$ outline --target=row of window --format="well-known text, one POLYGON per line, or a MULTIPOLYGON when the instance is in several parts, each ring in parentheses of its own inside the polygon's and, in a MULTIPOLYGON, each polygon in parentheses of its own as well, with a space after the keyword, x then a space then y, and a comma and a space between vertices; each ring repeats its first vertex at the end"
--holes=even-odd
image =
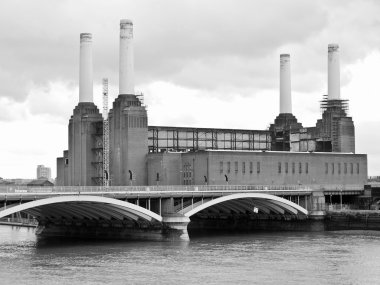
POLYGON ((129 116, 128 121, 128 127, 133 128, 146 128, 147 126, 147 119, 146 117, 134 116, 129 116))
MULTIPOLYGON (((222 161, 220 161, 220 167, 219 165, 220 174, 224 173, 225 171, 224 166, 224 162, 222 161)), ((229 162, 226 162, 226 173, 231 173, 231 162, 227 161, 229 162)), ((235 161, 234 164, 234 172, 237 173, 239 172, 239 165, 238 161, 235 161)), ((253 162, 249 162, 249 173, 253 174, 253 169, 254 167, 253 162)), ((256 165, 256 173, 258 173, 259 174, 261 170, 260 162, 257 162, 256 165)), ((242 173, 245 174, 246 172, 246 162, 242 162, 242 173)))
MULTIPOLYGON (((349 167, 349 172, 351 175, 354 174, 354 163, 334 163, 328 164, 330 163, 325 163, 325 174, 329 174, 329 172, 333 175, 334 175, 336 171, 336 167, 334 166, 337 166, 337 174, 341 174, 342 172, 342 165, 343 167, 343 172, 344 174, 348 174, 348 169, 349 167)), ((359 163, 356 163, 356 174, 359 174, 360 172, 360 168, 359 163)))
MULTIPOLYGON (((302 173, 309 174, 309 166, 308 162, 304 163, 298 162, 299 163, 294 162, 288 163, 290 162, 278 162, 278 174, 284 173, 286 174, 290 173, 295 174, 295 173, 302 174, 302 173)), ((345 175, 349 172, 354 175, 354 163, 325 163, 325 174, 329 174, 329 172, 334 175, 337 171, 337 174, 342 174, 342 171, 345 175)), ((227 162, 220 161, 219 170, 220 174, 227 173, 231 173, 231 162, 227 161, 227 162)), ((249 173, 252 174, 253 172, 254 163, 250 162, 246 164, 246 162, 241 162, 241 171, 244 175, 246 172, 246 165, 249 166, 249 173)), ((239 171, 239 162, 235 160, 234 165, 234 172, 237 174, 239 171)), ((260 162, 256 162, 256 173, 260 174, 260 162)), ((356 174, 360 173, 359 163, 356 163, 356 174)))
MULTIPOLYGON (((304 170, 305 175, 309 173, 309 165, 306 161, 303 166, 301 162, 299 162, 298 165, 298 173, 301 174, 302 174, 304 170)), ((284 171, 286 174, 289 173, 289 164, 288 162, 282 163, 283 162, 278 162, 278 173, 282 173, 283 172, 283 168, 282 166, 284 163, 284 171)), ((291 173, 294 174, 296 173, 296 164, 297 163, 293 162, 291 164, 291 173)))

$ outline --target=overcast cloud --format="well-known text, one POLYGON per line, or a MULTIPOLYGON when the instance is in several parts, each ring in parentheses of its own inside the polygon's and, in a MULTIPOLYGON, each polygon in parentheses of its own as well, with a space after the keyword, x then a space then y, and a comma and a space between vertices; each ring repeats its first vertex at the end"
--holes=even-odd
POLYGON ((52 167, 55 174, 55 159, 67 146, 67 124, 78 97, 79 33, 93 32, 95 99, 100 108, 100 85, 102 77, 108 77, 111 83, 111 97, 117 96, 118 74, 119 19, 128 18, 134 21, 136 90, 143 92, 148 106, 150 125, 169 125, 247 128, 264 129, 273 121, 278 112, 279 53, 291 53, 293 102, 294 113, 305 126, 312 126, 320 115, 318 102, 327 89, 327 44, 334 42, 339 43, 341 50, 341 70, 342 96, 351 100, 351 112, 357 128, 357 151, 370 154, 370 174, 380 174, 380 154, 372 147, 367 147, 370 130, 367 126, 378 125, 380 119, 375 111, 372 117, 366 108, 375 108, 380 89, 373 73, 380 70, 371 63, 379 59, 380 35, 380 2, 375 0, 337 0, 307 1, 303 0, 229 1, 225 0, 107 1, 1 0, 0 8, 0 128, 7 131, 0 153, 5 158, 12 161, 13 169, 3 158, 0 164, 0 176, 11 177, 34 176, 36 164, 45 163, 52 167), (22 134, 31 134, 24 128, 32 128, 38 134, 30 145, 20 144, 18 149, 12 141, 21 140, 22 134), (369 107, 359 101, 358 97, 373 102, 369 107), (29 150, 31 156, 26 159, 29 150))

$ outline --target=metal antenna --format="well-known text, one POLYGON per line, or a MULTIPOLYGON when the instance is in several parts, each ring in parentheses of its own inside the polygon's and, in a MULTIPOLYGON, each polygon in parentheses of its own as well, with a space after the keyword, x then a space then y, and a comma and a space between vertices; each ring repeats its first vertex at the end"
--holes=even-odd
POLYGON ((108 80, 107 78, 103 78, 102 82, 103 88, 103 186, 108 187, 109 185, 109 130, 108 109, 108 80))

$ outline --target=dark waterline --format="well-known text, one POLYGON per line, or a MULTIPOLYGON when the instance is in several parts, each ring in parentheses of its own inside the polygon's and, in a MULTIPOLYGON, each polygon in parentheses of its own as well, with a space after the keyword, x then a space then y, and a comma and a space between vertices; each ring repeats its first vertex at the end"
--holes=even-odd
POLYGON ((320 232, 281 232, 204 235, 193 235, 190 242, 142 242, 61 240, 57 241, 36 239, 33 229, 4 226, 0 226, 0 276, 1 284, 148 284, 156 283, 169 284, 333 284, 378 284, 380 277, 380 232, 360 231, 320 232))

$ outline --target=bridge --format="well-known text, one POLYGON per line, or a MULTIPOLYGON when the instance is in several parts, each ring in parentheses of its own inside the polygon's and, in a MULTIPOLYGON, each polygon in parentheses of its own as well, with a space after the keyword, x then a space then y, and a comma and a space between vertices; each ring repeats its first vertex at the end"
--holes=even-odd
POLYGON ((293 186, 237 185, 220 185, 210 186, 203 185, 199 186, 148 186, 74 187, 52 187, 30 188, 21 186, 0 188, 0 219, 20 212, 35 218, 39 222, 38 234, 49 236, 61 235, 68 236, 74 236, 140 238, 178 237, 182 239, 188 239, 187 227, 190 222, 201 227, 207 227, 229 223, 229 227, 236 226, 252 225, 255 221, 270 220, 280 220, 287 221, 305 219, 314 211, 318 210, 318 198, 310 188, 300 185, 293 186))

